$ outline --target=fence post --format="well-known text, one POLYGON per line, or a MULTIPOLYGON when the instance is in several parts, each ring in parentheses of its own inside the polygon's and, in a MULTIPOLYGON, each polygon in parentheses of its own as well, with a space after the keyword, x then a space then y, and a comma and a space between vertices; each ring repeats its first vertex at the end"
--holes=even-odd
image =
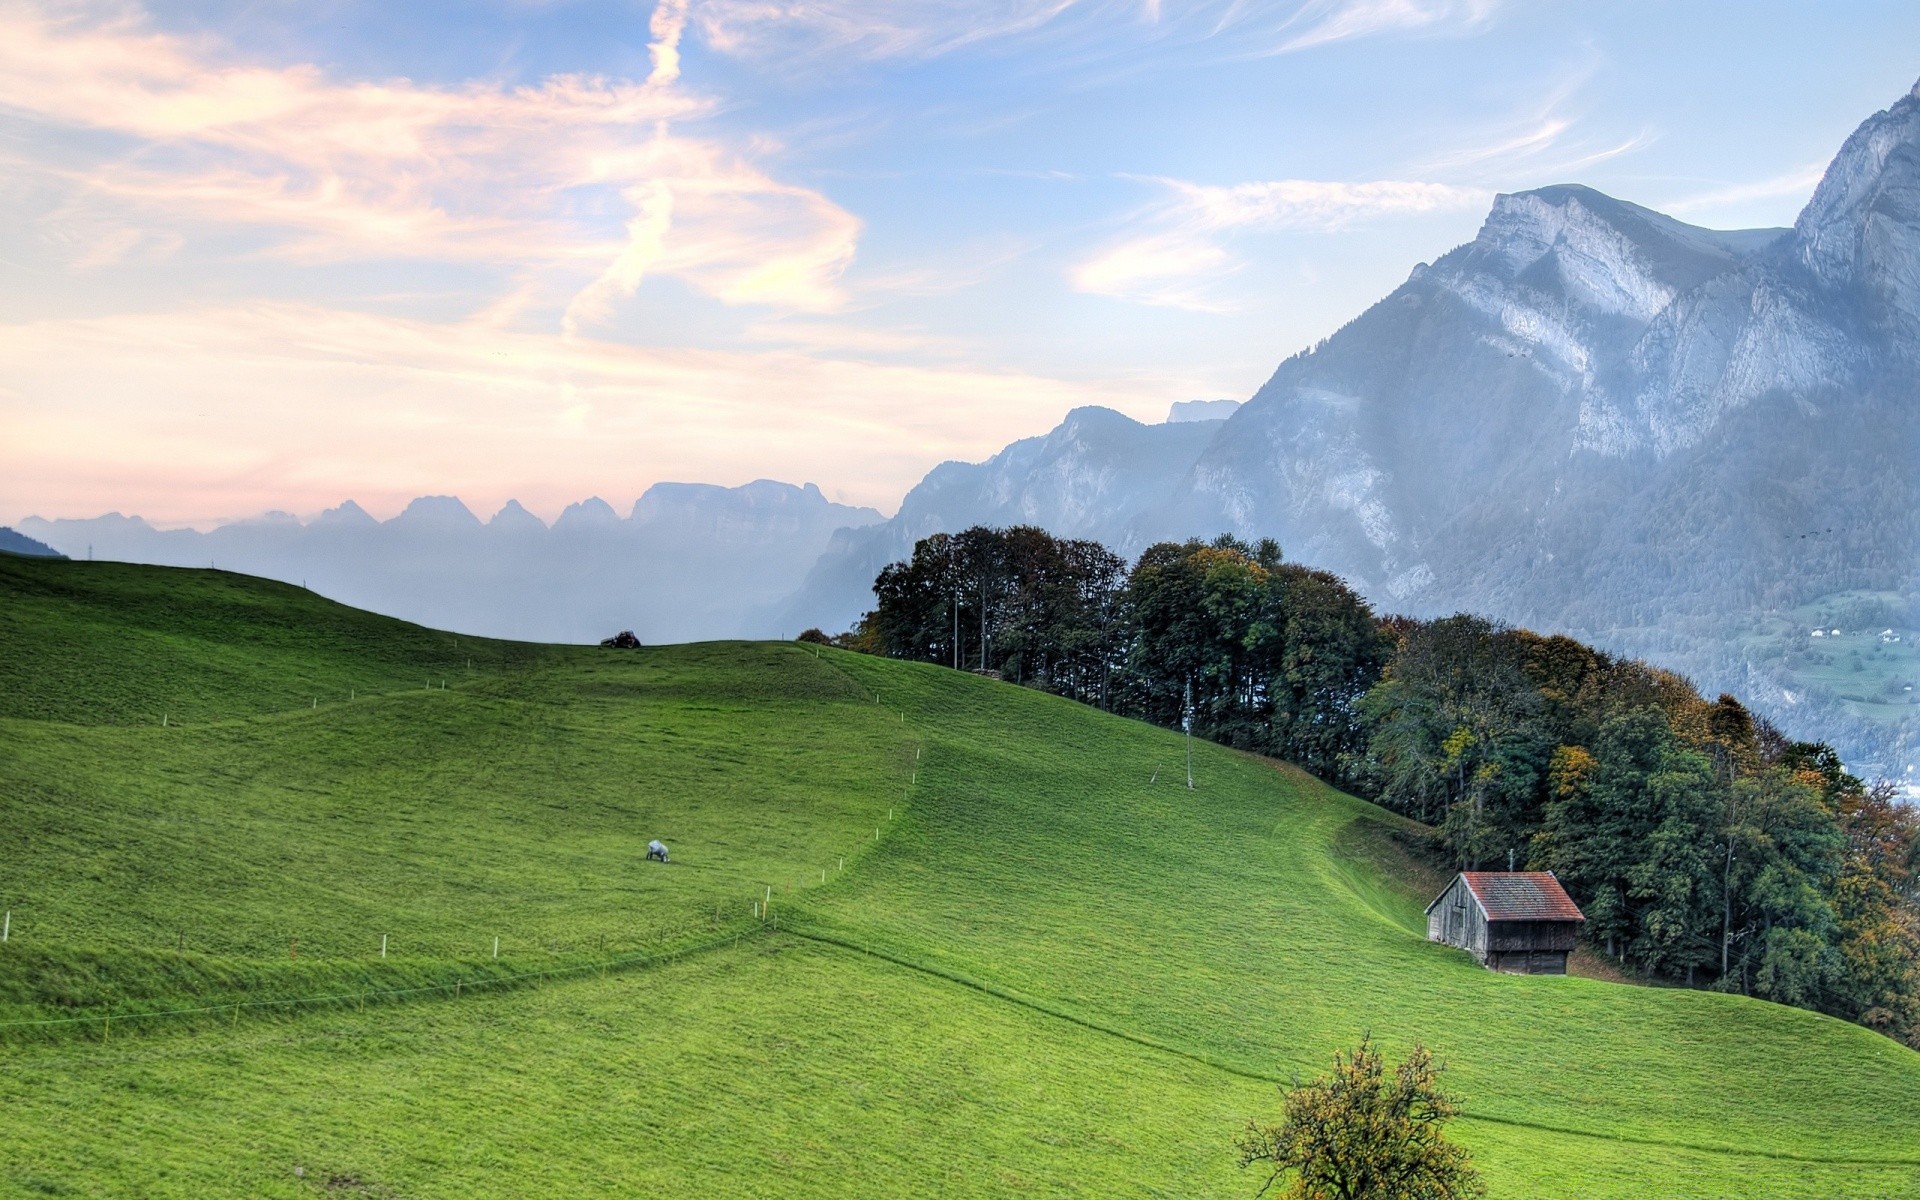
POLYGON ((3 920, 0 920, 0 942, 6 942, 10 937, 10 919, 11 915, 10 910, 7 910, 3 920))
POLYGON ((493 940, 493 948, 492 957, 497 960, 499 951, 499 939, 496 935, 493 940))
POLYGON ((388 939, 388 935, 383 933, 381 939, 380 955, 383 960, 387 958, 388 939))

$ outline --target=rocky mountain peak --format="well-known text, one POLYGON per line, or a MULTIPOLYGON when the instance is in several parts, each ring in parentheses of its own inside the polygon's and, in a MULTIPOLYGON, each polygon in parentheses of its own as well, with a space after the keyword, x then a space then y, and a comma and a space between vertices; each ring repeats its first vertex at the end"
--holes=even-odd
POLYGON ((547 526, 540 518, 528 510, 516 499, 509 499, 488 521, 489 528, 499 530, 521 531, 531 533, 544 532, 547 526))
POLYGON ((1498 196, 1471 249, 1470 260, 1504 280, 1562 296, 1597 314, 1648 322, 1682 293, 1733 267, 1772 237, 1746 231, 1727 233, 1696 227, 1581 185, 1558 185, 1498 196))
POLYGON ((557 531, 579 531, 610 528, 619 524, 621 519, 616 511, 602 498, 594 496, 567 506, 554 522, 553 529, 557 531))
POLYGON ((1904 97, 1862 123, 1843 145, 1795 225, 1795 255, 1816 280, 1830 288, 1855 291, 1868 307, 1874 324, 1909 330, 1920 329, 1920 83, 1904 97))
POLYGON ((379 523, 352 499, 346 499, 338 506, 324 510, 312 523, 316 526, 347 528, 371 528, 379 523))
POLYGON ((480 521, 461 500, 452 495, 420 496, 410 502, 403 511, 388 523, 405 526, 447 528, 479 528, 480 521))

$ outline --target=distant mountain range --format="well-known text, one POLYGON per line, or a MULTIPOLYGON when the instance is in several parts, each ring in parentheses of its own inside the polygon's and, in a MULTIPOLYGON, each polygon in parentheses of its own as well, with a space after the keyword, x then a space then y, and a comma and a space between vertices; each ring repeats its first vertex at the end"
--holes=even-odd
POLYGON ((737 488, 665 482, 648 489, 624 518, 598 497, 568 506, 550 527, 515 501, 483 522, 453 496, 421 497, 383 523, 350 500, 306 523, 281 512, 208 530, 158 530, 142 519, 115 514, 86 520, 25 520, 21 528, 71 556, 190 566, 210 565, 305 585, 348 604, 446 629, 482 635, 565 642, 594 641, 628 628, 650 643, 740 637, 751 611, 764 608, 789 590, 825 550, 834 531, 880 521, 879 512, 832 503, 811 483, 802 487, 762 480, 737 488))
POLYGON ((483 525, 456 500, 426 497, 383 525, 349 503, 305 525, 281 515, 198 533, 158 532, 134 518, 22 522, 23 531, 69 554, 219 565, 307 583, 349 603, 470 632, 581 641, 631 626, 647 640, 792 635, 809 626, 845 629, 870 605, 872 577, 928 533, 1030 522, 1132 554, 1155 540, 1230 533, 1278 538, 1290 558, 1344 574, 1382 609, 1424 616, 1465 609, 1647 657, 1749 698, 1797 734, 1833 740, 1862 769, 1911 776, 1920 757, 1920 419, 1920 86, 1849 137, 1793 228, 1725 232, 1700 228, 1571 184, 1498 197, 1477 238, 1439 258, 1321 344, 1287 359, 1249 402, 1185 401, 1155 426, 1100 408, 1075 409, 1052 433, 1014 443, 981 464, 942 463, 906 496, 893 518, 829 503, 814 487, 659 485, 624 520, 598 499, 570 507, 550 529, 514 504, 483 525))

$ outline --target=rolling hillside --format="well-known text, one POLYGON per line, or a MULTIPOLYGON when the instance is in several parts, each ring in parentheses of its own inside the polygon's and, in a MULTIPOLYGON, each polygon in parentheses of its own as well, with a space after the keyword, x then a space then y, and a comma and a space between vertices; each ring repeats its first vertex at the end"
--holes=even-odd
POLYGON ((1920 1056, 1853 1025, 1737 997, 1564 979, 1498 977, 1425 940, 1385 813, 1275 764, 1196 744, 1197 789, 1185 789, 1178 736, 971 675, 790 645, 728 643, 622 652, 475 642, 353 612, 294 588, 208 571, 0 558, 0 895, 13 920, 0 954, 0 1195, 248 1196, 903 1195, 1250 1196, 1227 1143, 1247 1116, 1275 1109, 1274 1085, 1371 1029, 1395 1050, 1423 1038, 1444 1058, 1470 1115, 1458 1125, 1498 1197, 1884 1197, 1920 1195, 1920 1056), (674 846, 669 867, 639 861, 654 835, 674 846))

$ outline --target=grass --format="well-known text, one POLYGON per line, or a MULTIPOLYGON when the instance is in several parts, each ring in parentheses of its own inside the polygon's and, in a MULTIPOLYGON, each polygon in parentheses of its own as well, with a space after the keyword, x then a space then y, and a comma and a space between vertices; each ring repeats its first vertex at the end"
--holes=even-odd
POLYGON ((1457 1126, 1499 1197, 1887 1197, 1920 1195, 1920 1056, 1848 1024, 1737 997, 1571 979, 1503 978, 1423 939, 1419 911, 1430 881, 1397 849, 1394 818, 1282 766, 1197 745, 1197 790, 1185 789, 1177 736, 967 674, 796 647, 729 644, 617 652, 482 644, 444 692, 402 686, 450 648, 446 636, 332 607, 302 591, 211 572, 0 560, 0 890, 15 909, 15 939, 0 948, 0 1019, 117 1012, 109 1041, 95 1023, 0 1032, 0 1194, 199 1196, 869 1195, 1246 1196, 1256 1184, 1232 1168, 1228 1140, 1247 1116, 1275 1110, 1275 1084, 1372 1030, 1394 1049, 1423 1039, 1443 1057, 1471 1115, 1457 1126), (558 966, 580 977, 438 1001, 141 1024, 123 1014, 172 1005, 465 980, 558 966), (394 693, 312 706, 290 679, 394 681, 394 693), (197 720, 178 728, 133 720, 155 695, 199 694, 197 720), (684 957, 600 976, 600 961, 679 948, 684 957), (638 862, 651 835, 675 846, 669 869, 638 862), (777 928, 750 917, 771 886, 777 928), (104 653, 103 628, 139 651, 104 653))
POLYGON ((1758 619, 1743 640, 1744 652, 1757 660, 1778 663, 1783 677, 1797 688, 1813 688, 1833 695, 1856 717, 1887 723, 1912 719, 1920 707, 1920 632, 1908 627, 1909 600, 1897 593, 1853 591, 1828 594, 1787 613, 1758 619))
POLYGON ((278 709, 318 678, 401 678, 430 664, 445 636, 329 604, 297 589, 231 575, 0 558, 8 618, 6 707, 14 713, 60 712, 68 720, 1 718, 0 906, 12 910, 11 955, 0 959, 0 1022, 212 1005, 274 997, 398 987, 644 953, 748 922, 755 898, 786 895, 863 852, 911 773, 912 735, 839 672, 790 646, 717 646, 632 652, 494 645, 445 690, 420 688, 278 709), (200 697, 198 712, 249 714, 168 727, 116 723, 138 697, 174 688, 200 697), (191 670, 213 637, 206 613, 227 614, 217 669, 191 670), (655 836, 682 850, 667 867, 643 861, 655 836), (108 628, 138 650, 117 661, 100 652, 108 628), (123 585, 136 599, 114 620, 109 597, 123 585), (58 662, 84 660, 84 691, 58 662), (310 615, 326 638, 298 632, 310 615))

